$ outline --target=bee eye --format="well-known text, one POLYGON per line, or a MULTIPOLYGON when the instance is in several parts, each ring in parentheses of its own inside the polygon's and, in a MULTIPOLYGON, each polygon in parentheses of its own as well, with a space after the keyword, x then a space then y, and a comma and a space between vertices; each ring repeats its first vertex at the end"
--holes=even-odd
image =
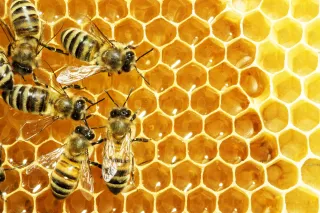
POLYGON ((110 113, 111 118, 113 118, 117 116, 118 116, 118 111, 116 110, 112 110, 110 113))
POLYGON ((94 139, 95 135, 93 132, 90 131, 89 130, 85 136, 88 140, 90 140, 94 139))
POLYGON ((132 111, 128 110, 126 112, 126 117, 130 117, 131 116, 131 112, 132 111))
POLYGON ((75 130, 75 133, 79 133, 79 135, 82 131, 83 127, 81 126, 77 126, 75 130))

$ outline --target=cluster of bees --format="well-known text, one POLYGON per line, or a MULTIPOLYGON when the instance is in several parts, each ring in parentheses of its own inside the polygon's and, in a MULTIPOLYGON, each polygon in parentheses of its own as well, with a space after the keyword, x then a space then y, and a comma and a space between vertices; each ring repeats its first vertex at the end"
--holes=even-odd
MULTIPOLYGON (((27 134, 28 140, 41 132, 45 128, 57 120, 64 119, 72 119, 76 121, 83 121, 85 125, 78 125, 65 141, 61 147, 48 154, 41 156, 27 167, 26 173, 29 174, 36 168, 38 163, 44 166, 53 168, 50 177, 50 184, 53 195, 58 199, 64 199, 72 193, 80 182, 85 189, 93 191, 93 180, 90 170, 90 166, 98 166, 102 172, 102 176, 111 192, 117 194, 122 191, 133 178, 134 160, 131 148, 131 142, 149 142, 147 138, 135 138, 135 127, 133 123, 137 115, 125 106, 132 91, 131 89, 124 104, 120 106, 113 100, 109 93, 105 91, 115 105, 111 112, 106 126, 89 128, 87 120, 90 116, 86 113, 89 108, 104 100, 104 99, 94 102, 87 98, 73 95, 70 96, 64 91, 69 88, 82 89, 79 85, 73 83, 104 71, 110 75, 117 73, 128 72, 134 69, 143 77, 136 68, 136 62, 151 50, 137 58, 134 51, 135 47, 130 45, 125 45, 114 40, 109 40, 93 22, 89 32, 73 28, 63 30, 61 34, 61 41, 66 51, 51 46, 42 40, 42 26, 36 7, 28 0, 12 0, 9 13, 12 29, 1 19, 0 24, 9 41, 7 53, 0 51, 0 85, 3 101, 15 110, 43 116, 43 119, 26 123, 22 128, 27 127, 31 129, 27 134), (69 66, 57 76, 53 73, 61 88, 56 88, 39 81, 33 70, 38 67, 37 58, 43 48, 62 54, 71 55, 84 62, 88 62, 88 66, 75 67, 69 66), (89 157, 93 153, 94 145, 104 143, 103 158, 102 164, 90 161, 89 157), (32 75, 36 85, 14 84, 13 74, 21 75, 23 79, 25 75, 32 75), (93 142, 95 135, 93 129, 106 128, 106 137, 93 142)), ((5 171, 14 169, 6 169, 0 168, 0 182, 5 180, 5 171)))

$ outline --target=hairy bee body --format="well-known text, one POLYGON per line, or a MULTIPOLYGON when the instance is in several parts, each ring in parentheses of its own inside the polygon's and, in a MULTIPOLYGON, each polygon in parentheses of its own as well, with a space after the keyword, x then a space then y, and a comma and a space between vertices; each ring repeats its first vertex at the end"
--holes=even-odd
POLYGON ((0 88, 3 89, 11 90, 13 87, 13 74, 12 69, 4 52, 0 50, 0 88))

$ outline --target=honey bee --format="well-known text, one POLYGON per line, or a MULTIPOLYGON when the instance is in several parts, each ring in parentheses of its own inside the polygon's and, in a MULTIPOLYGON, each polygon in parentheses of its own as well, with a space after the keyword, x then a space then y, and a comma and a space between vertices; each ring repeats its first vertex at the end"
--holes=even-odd
POLYGON ((3 89, 11 90, 13 87, 13 74, 11 65, 10 65, 6 55, 4 51, 0 49, 0 88, 3 89))

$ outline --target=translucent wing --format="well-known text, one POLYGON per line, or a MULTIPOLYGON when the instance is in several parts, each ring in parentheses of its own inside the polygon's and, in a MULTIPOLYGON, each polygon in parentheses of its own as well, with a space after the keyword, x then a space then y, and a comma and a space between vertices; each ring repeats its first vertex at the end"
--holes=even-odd
POLYGON ((91 66, 83 66, 79 67, 71 66, 67 67, 64 71, 61 72, 57 78, 57 82, 63 84, 71 84, 75 82, 76 82, 103 71, 103 67, 99 66, 93 66, 95 65, 91 66))
POLYGON ((117 170, 116 154, 114 144, 114 140, 113 142, 112 137, 108 134, 106 143, 105 144, 103 153, 102 172, 103 179, 107 182, 109 182, 113 177, 116 174, 117 170))
POLYGON ((88 154, 85 156, 87 156, 86 159, 82 161, 81 168, 81 183, 82 187, 88 190, 88 191, 93 192, 94 190, 94 180, 91 174, 91 170, 90 170, 88 154))
POLYGON ((121 159, 126 160, 130 160, 130 149, 131 135, 129 132, 124 138, 122 142, 122 144, 120 150, 119 157, 120 155, 121 159))
POLYGON ((23 134, 23 137, 27 140, 29 140, 38 134, 42 132, 45 128, 49 126, 59 118, 51 116, 47 116, 36 120, 31 120, 24 123, 20 130, 23 134))

